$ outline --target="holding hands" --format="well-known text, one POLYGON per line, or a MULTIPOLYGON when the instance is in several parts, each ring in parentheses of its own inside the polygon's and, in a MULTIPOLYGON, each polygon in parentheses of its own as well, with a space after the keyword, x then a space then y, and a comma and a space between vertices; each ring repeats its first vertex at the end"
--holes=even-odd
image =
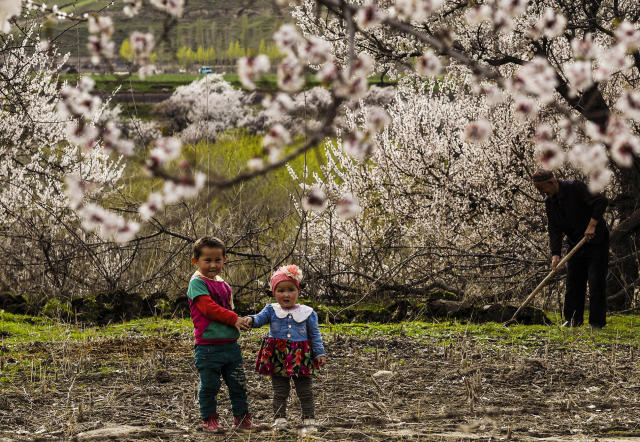
POLYGON ((251 329, 252 327, 253 320, 252 318, 247 316, 248 317, 238 317, 238 318, 234 326, 239 331, 247 331, 251 329))

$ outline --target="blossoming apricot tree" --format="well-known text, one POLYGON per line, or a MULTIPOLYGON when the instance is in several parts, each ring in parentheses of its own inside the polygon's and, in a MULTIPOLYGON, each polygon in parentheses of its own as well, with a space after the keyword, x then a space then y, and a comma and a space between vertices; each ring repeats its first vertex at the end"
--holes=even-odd
MULTIPOLYGON (((457 133, 465 143, 486 143, 500 128, 493 108, 507 102, 514 117, 533 123, 527 138, 533 147, 524 154, 548 167, 557 169, 567 162, 586 176, 592 191, 601 191, 611 182, 616 225, 612 238, 622 271, 617 275, 621 286, 637 283, 637 230, 640 225, 640 143, 637 124, 640 120, 640 94, 637 90, 640 67, 639 5, 635 2, 540 0, 488 0, 479 2, 431 0, 298 0, 290 2, 278 0, 278 4, 291 4, 301 32, 293 25, 283 25, 273 36, 284 58, 276 67, 279 87, 286 93, 295 93, 304 85, 303 73, 313 71, 331 92, 332 102, 301 146, 284 151, 292 137, 284 126, 275 122, 267 131, 264 157, 252 160, 247 170, 228 180, 204 179, 200 172, 184 166, 179 173, 171 170, 169 160, 180 156, 180 142, 170 137, 157 140, 148 159, 136 159, 156 177, 166 181, 163 194, 154 194, 141 212, 149 216, 164 203, 195 195, 204 187, 222 189, 270 171, 320 144, 327 136, 336 136, 335 120, 343 103, 365 96, 368 76, 374 71, 403 76, 451 76, 487 103, 487 111, 473 120, 459 122, 465 129, 457 133)), ((133 153, 108 120, 94 125, 90 124, 91 96, 87 83, 81 81, 76 91, 64 90, 62 108, 74 121, 67 130, 73 143, 92 149, 98 139, 111 140, 102 144, 121 156, 133 153)), ((184 0, 151 0, 148 5, 166 14, 165 26, 159 36, 137 32, 130 36, 138 73, 143 76, 151 72, 150 55, 158 43, 165 40, 184 10, 184 0)), ((372 110, 365 127, 356 127, 340 133, 342 149, 357 161, 369 160, 376 152, 376 135, 387 123, 383 110, 372 110)), ((97 14, 81 18, 90 22, 90 45, 94 60, 109 63, 114 57, 111 19, 97 14)), ((100 208, 83 202, 82 185, 77 185, 71 200, 85 218, 113 221, 123 241, 133 236, 137 229, 136 221, 109 216, 100 208)), ((329 194, 345 217, 358 214, 357 194, 332 195, 323 185, 310 190, 303 207, 323 209, 329 194)), ((0 22, 4 31, 22 10, 43 10, 60 18, 67 18, 55 7, 15 0, 5 0, 0 3, 0 22)), ((268 60, 261 56, 239 60, 240 81, 251 90, 257 78, 271 68, 268 60)), ((127 0, 124 13, 134 16, 146 5, 142 0, 127 0)), ((404 115, 392 122, 401 125, 404 115)))

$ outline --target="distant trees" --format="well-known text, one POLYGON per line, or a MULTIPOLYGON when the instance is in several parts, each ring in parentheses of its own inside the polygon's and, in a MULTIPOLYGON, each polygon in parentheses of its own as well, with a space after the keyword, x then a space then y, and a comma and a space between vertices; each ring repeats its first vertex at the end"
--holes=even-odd
MULTIPOLYGON (((217 50, 213 47, 204 47, 200 44, 195 50, 185 45, 179 47, 176 53, 176 57, 181 67, 189 68, 197 64, 227 64, 234 65, 237 59, 247 56, 253 56, 259 53, 267 55, 271 61, 276 60, 282 56, 275 44, 266 44, 263 38, 258 47, 247 46, 239 40, 230 41, 226 50, 217 50)), ((121 55, 126 58, 122 51, 121 47, 121 55)), ((125 43, 123 41, 123 48, 125 43)))

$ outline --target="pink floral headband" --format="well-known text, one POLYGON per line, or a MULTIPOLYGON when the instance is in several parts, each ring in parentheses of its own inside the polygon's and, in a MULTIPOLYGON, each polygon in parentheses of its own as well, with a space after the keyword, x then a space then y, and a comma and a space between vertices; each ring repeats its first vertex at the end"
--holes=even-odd
POLYGON ((277 284, 283 281, 293 281, 296 285, 299 291, 300 289, 300 283, 303 277, 302 272, 297 265, 287 265, 279 268, 272 276, 270 280, 271 291, 274 292, 277 284))

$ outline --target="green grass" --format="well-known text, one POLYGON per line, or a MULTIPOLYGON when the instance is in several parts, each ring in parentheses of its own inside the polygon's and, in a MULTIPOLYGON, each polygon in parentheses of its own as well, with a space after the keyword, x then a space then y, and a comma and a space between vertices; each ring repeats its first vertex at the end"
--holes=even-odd
MULTIPOLYGON (((390 338, 401 336, 422 340, 435 340, 444 345, 464 339, 468 339, 489 345, 512 345, 536 348, 549 344, 589 348, 615 345, 640 347, 640 315, 613 315, 608 317, 608 325, 601 331, 592 331, 588 326, 571 329, 560 327, 559 322, 549 326, 529 326, 519 325, 507 327, 499 323, 472 324, 454 321, 432 322, 408 322, 387 324, 371 323, 356 323, 321 325, 321 329, 324 334, 337 334, 353 336, 390 338)), ((26 344, 36 342, 47 343, 115 338, 124 336, 149 337, 183 337, 190 340, 192 328, 191 319, 175 319, 147 318, 99 327, 87 326, 59 322, 48 318, 5 313, 0 314, 0 352, 6 352, 10 346, 18 349, 26 344)), ((263 334, 260 330, 252 334, 263 334)))
POLYGON ((514 345, 526 348, 538 348, 548 344, 562 347, 567 346, 590 349, 614 345, 624 345, 640 347, 640 315, 613 315, 607 318, 608 324, 602 331, 592 331, 589 326, 574 328, 562 328, 558 313, 547 313, 555 324, 549 326, 537 325, 530 326, 518 325, 506 327, 500 323, 473 324, 455 321, 433 322, 412 322, 385 324, 373 323, 355 323, 328 325, 323 327, 325 332, 357 336, 382 337, 405 336, 420 340, 424 339, 437 340, 440 344, 445 345, 465 339, 471 340, 488 345, 514 345))

